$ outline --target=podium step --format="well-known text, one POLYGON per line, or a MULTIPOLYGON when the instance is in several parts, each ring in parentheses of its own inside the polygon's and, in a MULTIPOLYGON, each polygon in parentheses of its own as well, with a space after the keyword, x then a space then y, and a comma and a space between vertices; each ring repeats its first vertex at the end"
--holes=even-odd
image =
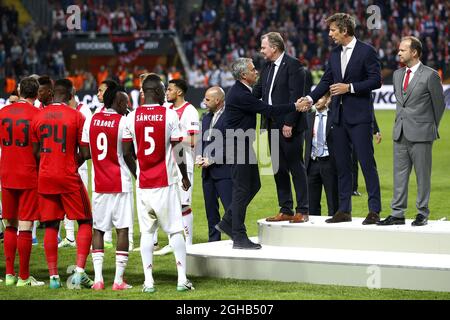
MULTIPOLYGON (((265 280, 289 282, 301 282, 319 284, 353 286, 373 288, 389 288, 419 290, 441 291, 450 292, 450 255, 442 254, 399 252, 388 252, 369 250, 355 250, 326 248, 284 247, 263 244, 262 250, 239 250, 233 249, 231 240, 193 245, 187 248, 187 262, 188 274, 198 276, 255 280, 265 280)), ((257 241, 255 237, 251 240, 257 241)))
POLYGON ((428 225, 419 227, 411 227, 412 220, 407 220, 405 225, 388 226, 362 225, 363 218, 353 218, 352 222, 329 224, 324 221, 329 217, 319 216, 310 216, 310 221, 306 223, 292 223, 286 222, 270 223, 262 219, 258 221, 259 229, 259 238, 262 245, 285 247, 319 248, 353 250, 420 253, 439 254, 450 254, 450 221, 429 221, 428 225))

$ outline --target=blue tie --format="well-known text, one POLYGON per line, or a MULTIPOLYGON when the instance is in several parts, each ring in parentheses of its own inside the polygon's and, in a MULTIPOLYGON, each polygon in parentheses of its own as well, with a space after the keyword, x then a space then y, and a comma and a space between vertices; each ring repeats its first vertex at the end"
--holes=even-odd
POLYGON ((323 155, 324 151, 325 140, 323 130, 323 120, 324 114, 320 113, 316 114, 319 116, 319 121, 317 133, 317 150, 316 157, 320 157, 323 155))

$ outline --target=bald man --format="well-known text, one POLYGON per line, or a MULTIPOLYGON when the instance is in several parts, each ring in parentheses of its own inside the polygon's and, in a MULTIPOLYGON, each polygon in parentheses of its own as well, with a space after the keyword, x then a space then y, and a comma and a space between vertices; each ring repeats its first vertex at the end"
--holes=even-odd
POLYGON ((208 222, 209 235, 208 240, 209 242, 222 240, 220 232, 215 229, 215 225, 219 223, 221 219, 219 212, 219 197, 223 205, 225 212, 230 205, 232 192, 231 169, 230 165, 225 164, 225 127, 223 113, 225 108, 224 103, 225 94, 222 88, 216 86, 208 89, 205 94, 204 102, 209 112, 204 115, 202 122, 201 155, 196 156, 196 165, 202 168, 202 174, 203 190, 205 205, 205 209, 208 222))

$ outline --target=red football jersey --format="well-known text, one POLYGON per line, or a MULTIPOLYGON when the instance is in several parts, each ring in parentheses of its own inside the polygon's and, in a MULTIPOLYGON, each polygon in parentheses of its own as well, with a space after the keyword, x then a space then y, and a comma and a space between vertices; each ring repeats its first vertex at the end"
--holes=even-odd
POLYGON ((40 111, 28 102, 20 101, 4 107, 0 111, 0 122, 1 126, 0 133, 1 154, 0 167, 1 184, 3 188, 20 189, 28 189, 37 187, 37 166, 33 151, 31 139, 31 128, 32 120, 40 111))
POLYGON ((81 142, 82 130, 85 119, 81 113, 64 104, 57 103, 48 106, 40 112, 34 119, 32 126, 32 141, 40 144, 40 164, 38 178, 38 192, 46 194, 56 194, 72 192, 78 190, 82 182, 78 172, 78 165, 77 161, 78 147, 81 142))
POLYGON ((137 165, 138 188, 159 188, 166 187, 179 181, 178 173, 176 169, 176 162, 172 150, 171 141, 181 141, 182 137, 179 131, 178 125, 178 117, 175 111, 158 105, 143 105, 131 112, 126 119, 126 127, 124 132, 123 141, 133 141, 136 150, 138 166, 137 165))
POLYGON ((89 144, 92 160, 93 167, 92 174, 94 183, 93 190, 98 193, 108 193, 129 192, 133 192, 131 175, 123 157, 122 138, 125 125, 125 118, 112 109, 108 109, 94 114, 90 120, 86 120, 83 130, 82 143, 89 144))

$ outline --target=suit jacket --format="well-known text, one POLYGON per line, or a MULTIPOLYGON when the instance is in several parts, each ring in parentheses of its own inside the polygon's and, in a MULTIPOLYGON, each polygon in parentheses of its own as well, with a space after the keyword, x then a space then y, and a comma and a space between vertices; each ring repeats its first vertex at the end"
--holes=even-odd
MULTIPOLYGON (((311 159, 312 145, 314 126, 314 122, 316 118, 316 111, 307 114, 307 120, 308 128, 305 134, 305 165, 307 172, 308 172, 311 159)), ((332 126, 332 121, 329 113, 328 113, 326 125, 326 137, 327 145, 330 158, 333 158, 330 146, 329 139, 330 130, 332 126)))
POLYGON ((413 142, 429 142, 439 138, 438 129, 439 124, 445 109, 445 104, 442 84, 438 73, 433 69, 421 63, 410 83, 405 94, 403 92, 403 81, 406 71, 406 67, 396 70, 393 76, 394 86, 394 90, 397 101, 396 106, 396 116, 393 131, 393 140, 397 141, 400 139, 402 132, 407 140, 413 142))
MULTIPOLYGON (((273 105, 291 103, 295 102, 304 95, 305 85, 305 78, 306 74, 304 68, 298 60, 290 56, 285 53, 282 60, 275 77, 271 95, 273 105)), ((281 129, 285 125, 292 126, 295 131, 302 132, 306 127, 306 118, 304 113, 295 112, 279 115, 275 117, 275 123, 276 127, 281 129)), ((266 88, 268 78, 270 70, 271 62, 266 62, 261 71, 258 81, 253 90, 254 96, 267 102, 269 98, 264 95, 269 93, 270 87, 266 88)), ((268 129, 267 117, 261 117, 261 129, 268 129)))
POLYGON ((226 95, 225 103, 226 107, 223 116, 225 116, 225 128, 234 130, 236 136, 226 138, 227 148, 227 163, 236 163, 237 156, 245 156, 245 163, 248 163, 250 153, 253 149, 252 144, 255 139, 256 121, 256 114, 259 113, 268 117, 272 117, 292 112, 296 110, 294 103, 275 105, 270 105, 256 98, 246 86, 238 80, 229 90, 226 95), (243 130, 245 134, 238 134, 239 129, 243 130))
POLYGON ((341 120, 352 125, 366 123, 372 123, 373 119, 373 104, 371 100, 371 91, 381 87, 381 72, 380 63, 374 48, 368 44, 357 40, 350 59, 347 65, 344 76, 341 73, 341 57, 342 46, 338 46, 332 49, 325 72, 316 88, 311 92, 310 96, 315 102, 323 96, 329 89, 332 84, 339 83, 352 83, 355 93, 348 93, 338 96, 333 97, 329 108, 334 123, 339 124, 341 120))
POLYGON ((213 117, 213 112, 207 112, 202 119, 202 141, 201 139, 202 156, 216 161, 212 165, 202 169, 202 178, 206 178, 208 175, 215 180, 224 179, 231 179, 231 166, 226 163, 226 149, 225 140, 226 134, 225 129, 224 113, 221 115, 212 128, 217 130, 221 133, 222 141, 216 141, 213 133, 211 141, 207 141, 207 135, 205 136, 206 131, 210 129, 210 125, 213 117))

